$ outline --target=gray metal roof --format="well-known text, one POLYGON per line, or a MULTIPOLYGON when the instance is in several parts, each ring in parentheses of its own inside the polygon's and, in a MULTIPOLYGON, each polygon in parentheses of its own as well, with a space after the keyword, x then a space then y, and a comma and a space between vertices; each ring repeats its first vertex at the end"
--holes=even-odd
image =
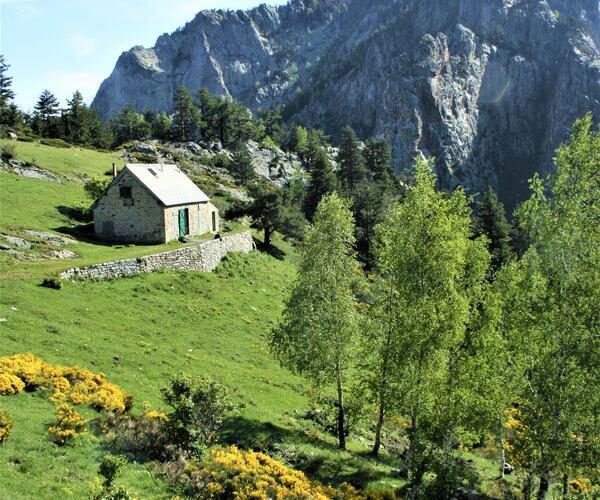
POLYGON ((181 171, 177 165, 151 164, 127 164, 125 168, 133 174, 163 205, 168 206, 205 202, 209 201, 208 196, 201 190, 181 171))

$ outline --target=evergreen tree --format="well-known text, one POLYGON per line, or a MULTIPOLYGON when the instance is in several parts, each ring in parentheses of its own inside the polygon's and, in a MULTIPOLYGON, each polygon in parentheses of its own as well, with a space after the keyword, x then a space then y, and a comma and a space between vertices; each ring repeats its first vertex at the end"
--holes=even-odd
POLYGON ((308 131, 306 146, 304 152, 304 159, 308 164, 312 164, 319 149, 327 147, 327 139, 325 135, 321 130, 317 129, 312 129, 308 131))
POLYGON ((271 243, 271 234, 279 227, 282 215, 282 200, 280 192, 272 186, 268 186, 261 182, 256 182, 249 186, 249 195, 253 200, 249 207, 248 213, 252 218, 254 227, 264 232, 264 237, 263 241, 266 248, 270 247, 271 243))
POLYGON ((126 142, 133 140, 141 140, 147 137, 150 133, 150 126, 144 119, 142 115, 134 111, 132 107, 128 105, 123 111, 115 116, 110 122, 110 126, 114 139, 114 145, 118 146, 126 142))
POLYGON ((355 344, 358 321, 353 288, 358 272, 358 265, 353 255, 354 231, 351 211, 345 202, 334 193, 323 198, 315 214, 314 223, 308 227, 301 253, 298 276, 290 297, 286 302, 281 324, 272 331, 270 344, 272 352, 287 367, 294 372, 304 376, 316 386, 323 388, 328 386, 337 392, 337 431, 339 448, 344 449, 346 444, 345 413, 345 392, 350 370, 355 359, 355 344))
POLYGON ((68 106, 65 115, 65 123, 64 130, 66 140, 75 144, 87 144, 90 139, 90 120, 88 109, 83 100, 83 96, 79 91, 75 91, 72 98, 67 101, 68 106))
POLYGON ((58 99, 47 89, 43 91, 34 107, 34 128, 37 133, 43 136, 57 136, 57 118, 60 107, 58 99))
POLYGON ((492 188, 488 186, 478 207, 479 211, 476 222, 476 228, 479 235, 485 235, 489 241, 488 248, 492 257, 492 270, 495 272, 515 257, 511 245, 511 225, 507 222, 503 204, 499 200, 492 188))
POLYGON ((291 129, 290 137, 288 142, 288 146, 289 150, 296 153, 302 159, 304 159, 306 151, 308 138, 308 133, 306 129, 302 126, 296 125, 291 129))
POLYGON ((363 153, 367 170, 371 179, 376 182, 381 183, 387 186, 392 186, 394 175, 391 166, 391 153, 388 141, 385 138, 381 140, 373 139, 366 142, 363 153))
POLYGON ((172 121, 170 117, 164 112, 160 112, 154 116, 152 123, 152 137, 162 140, 166 140, 170 138, 170 131, 172 127, 172 121))
POLYGON ((283 140, 283 131, 281 123, 281 116, 280 111, 276 108, 270 108, 262 110, 259 116, 260 123, 264 131, 264 137, 270 137, 278 147, 281 147, 283 140))
POLYGON ((201 118, 199 109, 194 105, 192 96, 187 88, 183 86, 178 88, 174 96, 174 113, 172 121, 172 132, 174 139, 183 142, 190 140, 194 137, 201 123, 201 118))
POLYGON ((337 182, 333 168, 328 156, 323 148, 319 148, 316 153, 311 164, 310 173, 310 180, 304 204, 304 212, 307 219, 312 220, 318 205, 324 195, 329 194, 335 191, 337 187, 337 182))
POLYGON ((240 147, 234 152, 231 160, 228 165, 228 169, 230 173, 238 183, 244 185, 253 179, 256 175, 252 161, 252 158, 245 147, 240 147))
POLYGON ((354 130, 348 126, 344 128, 342 135, 342 140, 339 151, 337 160, 340 167, 338 173, 341 187, 346 194, 351 194, 361 181, 367 179, 367 173, 364 158, 359 146, 359 142, 354 130))
POLYGON ((101 149, 110 149, 113 142, 112 132, 104 125, 96 108, 91 108, 88 113, 90 144, 95 147, 101 149))
POLYGON ((7 75, 10 65, 6 63, 4 56, 0 54, 0 124, 10 125, 13 126, 15 121, 17 121, 14 115, 16 108, 12 102, 15 96, 14 92, 12 90, 12 77, 7 75), (15 108, 11 110, 11 105, 15 108))

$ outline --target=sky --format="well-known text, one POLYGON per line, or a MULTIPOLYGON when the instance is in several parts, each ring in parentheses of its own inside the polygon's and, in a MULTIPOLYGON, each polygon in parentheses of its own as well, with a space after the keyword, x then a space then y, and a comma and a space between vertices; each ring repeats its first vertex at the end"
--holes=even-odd
POLYGON ((249 9, 263 2, 274 5, 285 4, 285 0, 0 0, 0 52, 10 65, 9 76, 13 76, 13 89, 16 94, 15 102, 26 111, 31 111, 40 93, 46 88, 55 94, 64 106, 75 90, 80 90, 88 104, 92 101, 102 80, 109 76, 120 54, 136 45, 153 46, 158 36, 164 33, 170 33, 191 20, 198 11, 212 8, 233 9, 249 9))

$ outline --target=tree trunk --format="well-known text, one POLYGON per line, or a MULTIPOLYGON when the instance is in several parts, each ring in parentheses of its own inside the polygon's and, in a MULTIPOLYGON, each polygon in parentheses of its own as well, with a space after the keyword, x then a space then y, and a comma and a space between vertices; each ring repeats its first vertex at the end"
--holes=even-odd
POLYGON ((548 474, 547 472, 544 472, 540 474, 540 479, 539 486, 537 494, 537 500, 543 500, 545 499, 549 489, 549 485, 548 474))
POLYGON ((502 424, 501 422, 499 429, 499 433, 500 449, 501 453, 500 472, 500 477, 503 478, 505 477, 505 468, 504 466, 506 462, 506 459, 504 445, 503 433, 502 424))
POLYGON ((271 231, 269 228, 265 228, 264 231, 264 246, 266 247, 270 247, 271 243, 271 231))
POLYGON ((338 375, 337 387, 338 397, 338 445, 341 450, 346 448, 345 436, 344 419, 344 403, 342 382, 340 376, 338 375))
POLYGON ((383 391, 381 391, 380 397, 378 418, 375 435, 375 440, 371 455, 377 458, 381 444, 381 434, 382 428, 384 421, 384 402, 383 391))

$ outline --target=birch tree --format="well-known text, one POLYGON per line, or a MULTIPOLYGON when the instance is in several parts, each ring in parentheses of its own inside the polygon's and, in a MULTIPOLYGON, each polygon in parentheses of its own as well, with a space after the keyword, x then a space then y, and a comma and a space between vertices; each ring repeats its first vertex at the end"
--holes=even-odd
POLYGON ((346 202, 334 193, 324 197, 317 208, 313 222, 306 231, 305 241, 301 253, 298 277, 285 306, 281 323, 271 334, 271 350, 284 366, 296 373, 302 375, 319 388, 333 387, 337 394, 337 431, 339 448, 344 449, 346 436, 344 425, 344 394, 355 352, 355 342, 357 331, 357 314, 353 286, 359 273, 359 267, 354 255, 354 224, 351 212, 346 202))

